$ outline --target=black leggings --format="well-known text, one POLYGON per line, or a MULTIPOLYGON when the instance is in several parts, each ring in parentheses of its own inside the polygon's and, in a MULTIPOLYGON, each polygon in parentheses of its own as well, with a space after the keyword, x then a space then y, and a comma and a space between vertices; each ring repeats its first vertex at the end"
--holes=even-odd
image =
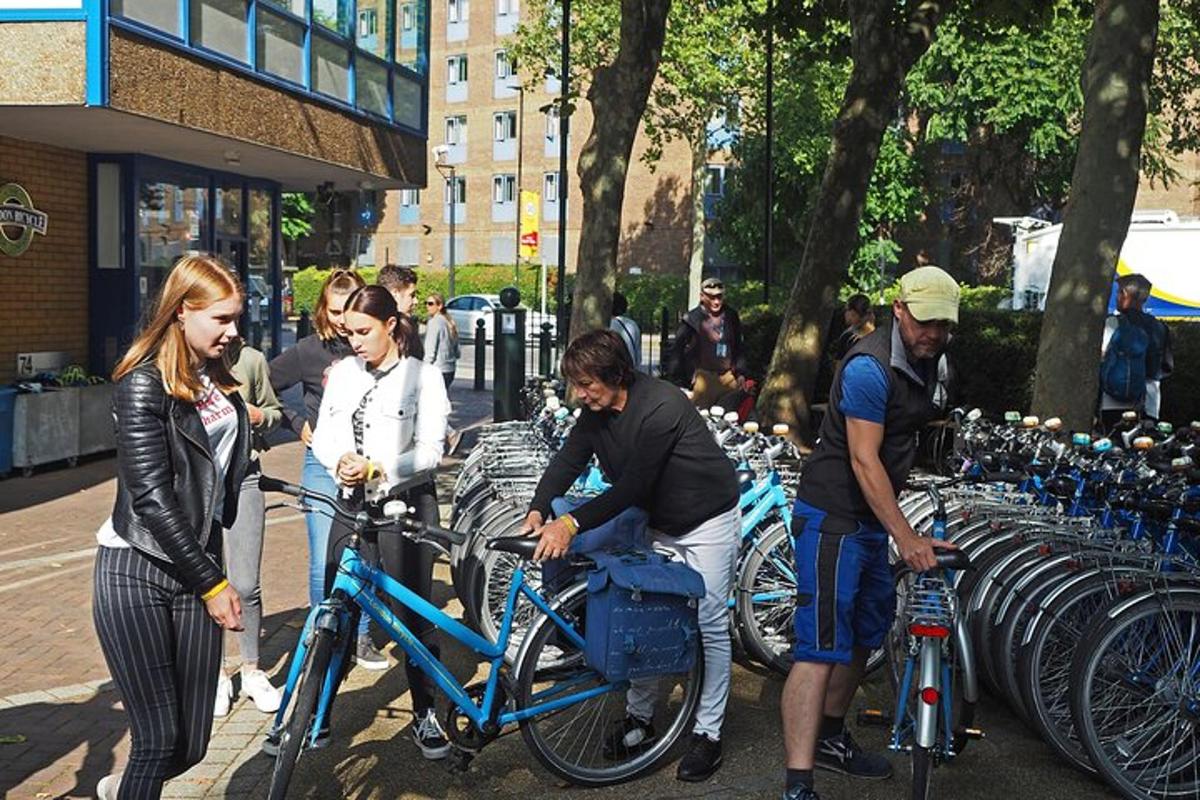
MULTIPOLYGON (((201 599, 183 586, 171 565, 133 550, 98 547, 94 573, 94 622, 108 667, 120 691, 131 724, 132 750, 120 784, 120 800, 138 800, 160 798, 163 783, 201 762, 206 752, 212 728, 218 669, 221 656, 221 629, 209 616, 201 599)), ((219 532, 214 546, 221 547, 219 532)))
MULTIPOLYGON (((434 551, 431 545, 417 543, 401 535, 385 533, 381 536, 369 535, 363 540, 360 552, 365 559, 380 562, 385 573, 424 599, 431 600, 434 551)), ((435 682, 405 656, 406 677, 413 696, 414 711, 419 715, 434 707, 436 689, 435 682)), ((434 638, 436 627, 423 617, 396 603, 389 600, 390 608, 435 657, 440 657, 440 648, 434 638)), ((402 494, 398 497, 417 509, 417 517, 420 521, 439 525, 440 519, 435 486, 432 482, 402 494)), ((330 591, 348 538, 352 532, 350 526, 337 517, 331 528, 326 563, 326 595, 330 591)), ((352 641, 346 649, 347 657, 341 672, 344 678, 355 645, 352 641)), ((349 630, 356 630, 361 611, 356 604, 352 610, 352 624, 349 630)))

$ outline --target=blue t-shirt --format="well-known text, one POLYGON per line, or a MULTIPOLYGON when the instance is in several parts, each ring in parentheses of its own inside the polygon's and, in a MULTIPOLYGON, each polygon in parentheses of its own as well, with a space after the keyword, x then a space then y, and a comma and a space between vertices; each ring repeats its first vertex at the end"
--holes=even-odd
POLYGON ((845 416, 880 424, 885 422, 888 393, 888 380, 883 368, 875 358, 863 354, 853 358, 844 365, 841 373, 842 393, 839 409, 845 416))

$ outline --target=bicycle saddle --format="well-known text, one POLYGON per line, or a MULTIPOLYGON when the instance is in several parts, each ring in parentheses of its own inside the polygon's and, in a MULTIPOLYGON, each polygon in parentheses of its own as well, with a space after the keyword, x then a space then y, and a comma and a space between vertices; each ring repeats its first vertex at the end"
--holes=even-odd
POLYGON ((956 570, 962 570, 971 569, 972 565, 970 557, 967 552, 960 550, 940 550, 935 553, 938 567, 956 570))
POLYGON ((539 541, 538 537, 522 536, 504 536, 491 539, 486 543, 486 549, 494 551, 509 553, 527 560, 532 559, 539 541))

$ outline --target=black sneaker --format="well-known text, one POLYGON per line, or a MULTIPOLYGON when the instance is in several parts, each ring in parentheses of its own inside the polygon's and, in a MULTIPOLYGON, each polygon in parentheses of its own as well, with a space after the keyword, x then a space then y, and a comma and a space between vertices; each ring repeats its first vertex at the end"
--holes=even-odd
POLYGON ((720 740, 714 740, 703 734, 693 733, 687 751, 681 760, 677 770, 677 779, 686 782, 702 782, 711 777, 720 767, 722 763, 722 746, 720 740))
POLYGON ((819 796, 812 788, 801 786, 792 790, 783 792, 782 800, 820 800, 819 796))
POLYGON ((451 746, 445 733, 437 718, 433 709, 428 709, 423 716, 418 717, 413 729, 413 738, 425 759, 430 760, 438 760, 443 759, 449 754, 451 746))
POLYGON ((606 760, 614 761, 635 756, 649 749, 655 743, 656 735, 652 723, 643 721, 633 716, 628 716, 611 726, 612 730, 605 741, 603 755, 606 760))
POLYGON ((890 763, 884 756, 862 751, 847 730, 838 735, 819 740, 816 745, 815 766, 819 768, 858 778, 877 780, 889 779, 894 772, 890 763))
POLYGON ((358 636, 356 643, 354 658, 357 665, 365 669, 375 671, 387 670, 389 663, 387 657, 375 647, 369 636, 358 636))

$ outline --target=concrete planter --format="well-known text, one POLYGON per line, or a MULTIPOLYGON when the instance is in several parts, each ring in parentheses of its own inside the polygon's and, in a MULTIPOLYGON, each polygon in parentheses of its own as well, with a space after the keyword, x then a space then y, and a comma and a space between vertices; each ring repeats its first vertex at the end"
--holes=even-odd
POLYGON ((79 428, 78 455, 84 455, 115 450, 116 446, 112 407, 113 384, 108 384, 79 387, 79 428))
POLYGON ((13 466, 30 475, 34 466, 66 459, 73 464, 78 455, 80 431, 80 390, 76 388, 48 389, 40 393, 19 394, 15 399, 13 427, 13 466))

